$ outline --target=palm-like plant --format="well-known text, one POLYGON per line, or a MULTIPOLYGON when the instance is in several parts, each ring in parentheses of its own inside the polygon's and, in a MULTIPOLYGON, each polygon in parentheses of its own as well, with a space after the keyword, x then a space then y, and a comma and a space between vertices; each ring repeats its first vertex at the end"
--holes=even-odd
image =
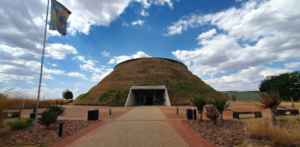
POLYGON ((219 117, 219 113, 212 107, 208 107, 207 109, 206 107, 206 112, 205 113, 207 117, 208 118, 212 120, 215 125, 217 125, 217 118, 219 117))
POLYGON ((224 111, 227 110, 231 110, 226 108, 230 107, 230 101, 229 103, 228 99, 222 98, 218 98, 220 99, 215 99, 211 101, 211 104, 215 106, 218 110, 220 114, 220 118, 222 122, 223 121, 223 117, 222 116, 224 111))
POLYGON ((263 94, 265 93, 260 94, 260 99, 258 99, 262 105, 261 107, 264 109, 265 109, 269 108, 271 111, 271 117, 273 127, 276 123, 276 121, 275 116, 277 111, 277 107, 280 105, 282 98, 280 98, 279 92, 271 92, 273 93, 263 94))
POLYGON ((58 116, 56 112, 48 111, 50 110, 46 110, 42 112, 41 118, 38 118, 38 123, 42 125, 46 125, 47 129, 50 125, 50 124, 56 122, 56 120, 58 116))
POLYGON ((197 111, 198 111, 200 121, 204 120, 202 118, 203 111, 203 107, 207 104, 207 99, 203 96, 195 96, 194 98, 193 96, 192 102, 195 107, 197 107, 197 111))
POLYGON ((64 107, 60 106, 53 105, 53 106, 48 107, 48 109, 49 111, 57 113, 57 115, 59 115, 63 116, 65 109, 64 107))

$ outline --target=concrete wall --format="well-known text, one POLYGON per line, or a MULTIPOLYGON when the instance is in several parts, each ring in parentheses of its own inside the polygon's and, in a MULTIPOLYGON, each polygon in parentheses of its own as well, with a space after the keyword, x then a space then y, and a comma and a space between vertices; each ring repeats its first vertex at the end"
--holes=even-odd
POLYGON ((128 96, 126 101, 125 106, 126 107, 137 105, 135 100, 134 98, 134 94, 133 90, 164 90, 164 96, 165 102, 164 100, 163 105, 167 106, 171 106, 171 104, 169 98, 167 89, 165 85, 161 85, 163 86, 131 86, 128 96))

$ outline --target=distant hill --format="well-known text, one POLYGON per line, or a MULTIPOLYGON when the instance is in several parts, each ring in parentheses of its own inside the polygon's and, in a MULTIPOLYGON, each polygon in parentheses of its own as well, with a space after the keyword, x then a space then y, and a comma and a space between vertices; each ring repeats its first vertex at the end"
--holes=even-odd
POLYGON ((134 59, 123 62, 117 65, 112 73, 111 73, 103 79, 96 85, 90 89, 87 93, 79 95, 72 104, 125 104, 130 87, 131 86, 139 86, 162 85, 166 85, 171 103, 173 104, 178 103, 189 103, 191 98, 196 95, 203 95, 209 98, 220 97, 226 97, 222 92, 218 92, 211 87, 205 83, 198 77, 194 75, 189 71, 185 65, 180 62, 174 60, 162 58, 141 58, 137 59, 134 59))

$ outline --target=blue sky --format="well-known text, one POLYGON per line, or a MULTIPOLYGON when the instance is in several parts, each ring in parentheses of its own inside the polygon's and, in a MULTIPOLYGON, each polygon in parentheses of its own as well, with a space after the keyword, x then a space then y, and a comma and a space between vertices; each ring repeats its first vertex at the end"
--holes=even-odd
MULTIPOLYGON (((61 98, 61 92, 65 89, 70 89, 76 98, 79 94, 86 92, 112 71, 115 65, 128 59, 146 57, 159 57, 177 60, 185 64, 191 72, 199 77, 218 91, 233 90, 243 91, 248 90, 258 90, 258 85, 266 76, 300 70, 300 1, 296 0, 186 0, 91 0, 87 1, 83 0, 57 0, 72 12, 68 20, 67 36, 61 36, 57 31, 47 30, 46 50, 43 75, 41 96, 48 98, 61 98)), ((17 90, 25 93, 28 97, 35 98, 37 94, 46 12, 47 0, 14 1, 0 0, 1 4, 0 9, 0 81, 5 83, 5 89, 15 86, 17 90)))

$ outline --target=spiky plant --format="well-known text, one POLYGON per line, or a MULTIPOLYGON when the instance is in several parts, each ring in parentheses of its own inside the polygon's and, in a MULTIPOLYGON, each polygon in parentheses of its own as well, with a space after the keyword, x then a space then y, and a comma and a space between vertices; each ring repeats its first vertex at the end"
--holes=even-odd
POLYGON ((54 112, 58 115, 59 115, 63 116, 61 115, 66 114, 64 113, 65 109, 64 107, 60 106, 53 105, 53 106, 48 107, 48 110, 52 112, 54 112))
POLYGON ((224 111, 227 110, 231 110, 226 108, 230 107, 230 101, 229 103, 228 99, 222 98, 215 98, 217 99, 213 99, 211 102, 211 104, 215 106, 218 110, 220 114, 220 120, 223 121, 223 117, 222 116, 224 111))
POLYGON ((46 125, 47 129, 52 123, 56 122, 57 117, 58 117, 57 113, 47 110, 46 110, 42 112, 42 114, 41 118, 38 118, 38 123, 42 125, 46 125))
POLYGON ((277 110, 277 106, 278 108, 282 100, 282 98, 280 98, 279 92, 273 92, 271 93, 266 93, 268 94, 262 93, 260 94, 260 98, 258 98, 258 99, 262 105, 261 107, 264 109, 265 109, 269 108, 271 111, 271 118, 273 127, 275 124, 276 126, 276 120, 275 118, 277 110))
POLYGON ((217 124, 217 118, 219 117, 219 113, 212 107, 208 107, 207 109, 206 107, 206 112, 205 113, 207 118, 211 119, 216 126, 217 124))
POLYGON ((194 96, 191 101, 192 101, 193 105, 198 108, 197 109, 199 115, 199 119, 200 121, 204 120, 202 118, 203 111, 203 107, 207 104, 207 99, 203 96, 194 96))

